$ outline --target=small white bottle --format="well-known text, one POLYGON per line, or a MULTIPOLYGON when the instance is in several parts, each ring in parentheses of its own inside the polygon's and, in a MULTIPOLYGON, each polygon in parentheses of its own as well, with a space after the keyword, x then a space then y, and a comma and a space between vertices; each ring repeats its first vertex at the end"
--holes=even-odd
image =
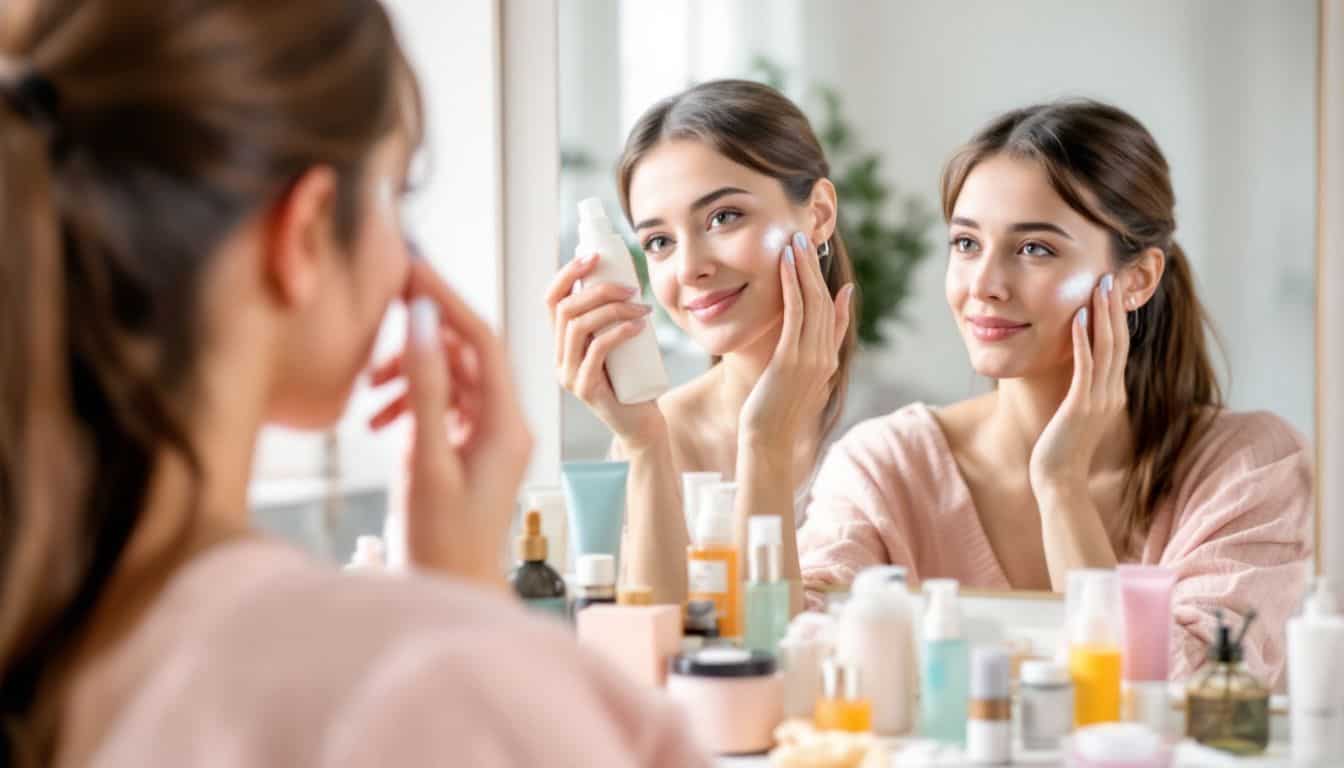
POLYGON ((348 571, 381 571, 386 570, 386 549, 383 541, 380 537, 373 535, 360 535, 356 541, 356 546, 350 562, 344 568, 348 571))
POLYGON ((1344 693, 1339 686, 1344 677, 1344 618, 1337 613, 1337 602, 1326 580, 1319 577, 1308 592, 1300 615, 1289 619, 1286 625, 1287 647, 1287 674, 1290 715, 1291 752, 1294 766, 1336 766, 1344 751, 1344 693))
POLYGON ((1011 760, 1011 704, 1009 655, 1004 649, 992 646, 981 646, 973 649, 971 657, 970 704, 967 726, 967 758, 970 763, 978 765, 1005 765, 1011 760))
POLYGON ((722 474, 718 472, 683 472, 682 477, 682 490, 683 506, 686 519, 688 535, 693 535, 696 530, 697 522, 701 505, 701 488, 722 482, 722 474))
MULTIPOLYGON (((587 284, 616 283, 638 288, 639 282, 632 258, 623 239, 615 232, 599 198, 589 198, 578 202, 579 220, 578 230, 579 240, 575 250, 575 259, 597 254, 598 262, 587 278, 576 284, 575 291, 582 291, 587 284)), ((606 370, 617 400, 623 404, 633 404, 654 400, 668 390, 669 384, 652 324, 648 323, 639 334, 614 348, 607 357, 606 370)))
POLYGON ((860 572, 851 586, 851 595, 841 610, 836 639, 836 656, 857 663, 862 670, 861 684, 863 696, 871 702, 873 733, 885 737, 903 736, 910 733, 914 725, 918 675, 915 659, 914 615, 905 580, 905 569, 898 566, 872 566, 860 572))

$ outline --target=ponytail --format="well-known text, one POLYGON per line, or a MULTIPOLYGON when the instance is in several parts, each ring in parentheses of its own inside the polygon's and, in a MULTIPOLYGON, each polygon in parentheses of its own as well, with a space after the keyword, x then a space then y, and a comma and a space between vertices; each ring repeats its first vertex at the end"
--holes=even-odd
POLYGON ((1124 490, 1124 507, 1134 511, 1127 518, 1121 541, 1128 542, 1149 529, 1159 501, 1175 488, 1176 476, 1185 448, 1196 441, 1224 401, 1208 348, 1206 329, 1212 329, 1211 319, 1198 298, 1192 272, 1182 248, 1173 240, 1165 252, 1165 269, 1156 292, 1147 303, 1129 315, 1132 335, 1125 373, 1128 417, 1134 441, 1135 460, 1124 490))

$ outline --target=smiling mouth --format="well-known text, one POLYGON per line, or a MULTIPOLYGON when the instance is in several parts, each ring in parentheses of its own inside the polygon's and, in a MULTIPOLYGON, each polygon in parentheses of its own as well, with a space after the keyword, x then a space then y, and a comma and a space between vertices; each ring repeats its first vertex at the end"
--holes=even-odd
POLYGON ((721 315, 732 307, 748 286, 745 284, 735 290, 717 293, 697 299, 685 307, 696 319, 703 321, 711 320, 721 315))
POLYGON ((1030 327, 1030 323, 1019 323, 999 318, 977 318, 967 318, 967 323, 973 336, 979 341, 994 342, 1009 339, 1030 327))

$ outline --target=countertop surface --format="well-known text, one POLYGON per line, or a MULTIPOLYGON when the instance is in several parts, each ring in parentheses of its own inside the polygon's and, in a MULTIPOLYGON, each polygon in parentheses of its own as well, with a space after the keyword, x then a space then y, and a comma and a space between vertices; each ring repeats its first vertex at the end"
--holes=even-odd
MULTIPOLYGON (((1266 754, 1255 758, 1242 758, 1208 749, 1188 741, 1182 741, 1175 750, 1172 768, 1222 768, 1290 768, 1292 764, 1288 745, 1284 743, 1272 743, 1266 754)), ((968 762, 962 755, 950 755, 930 761, 899 759, 897 750, 901 749, 902 742, 893 742, 891 768, 910 768, 914 766, 924 766, 931 768, 983 768, 983 766, 968 762)), ((1010 764, 1014 766, 1065 766, 1065 762, 1058 752, 1034 752, 1016 749, 1010 764)), ((765 755, 744 757, 720 757, 717 762, 718 768, 770 768, 770 759, 765 755)))

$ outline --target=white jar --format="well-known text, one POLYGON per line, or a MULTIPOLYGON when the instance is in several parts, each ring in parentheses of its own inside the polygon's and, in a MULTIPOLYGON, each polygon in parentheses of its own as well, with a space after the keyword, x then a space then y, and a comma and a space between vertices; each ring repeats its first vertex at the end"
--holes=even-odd
POLYGON ((1073 730, 1074 702, 1073 688, 1069 669, 1052 661, 1032 660, 1023 663, 1020 670, 1019 689, 1021 736, 1024 748, 1035 750, 1057 750, 1063 739, 1073 730))

